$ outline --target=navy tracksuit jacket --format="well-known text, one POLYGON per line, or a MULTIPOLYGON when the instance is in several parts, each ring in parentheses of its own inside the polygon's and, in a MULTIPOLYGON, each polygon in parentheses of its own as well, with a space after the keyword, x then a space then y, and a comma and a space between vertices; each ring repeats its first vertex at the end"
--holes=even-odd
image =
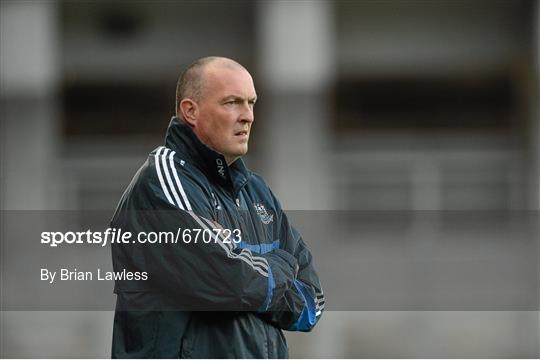
POLYGON ((228 167, 223 156, 204 145, 182 119, 173 116, 166 134, 165 145, 154 150, 134 177, 121 199, 110 225, 133 233, 164 232, 183 235, 186 228, 189 235, 174 244, 116 244, 112 246, 114 271, 147 271, 148 280, 117 280, 115 286, 117 301, 113 334, 112 357, 145 358, 149 357, 256 358, 288 358, 288 349, 282 330, 309 331, 315 326, 324 308, 324 297, 319 280, 314 268, 311 254, 298 232, 291 226, 277 199, 261 177, 247 169, 240 158, 228 167), (197 242, 193 239, 198 231, 197 242))

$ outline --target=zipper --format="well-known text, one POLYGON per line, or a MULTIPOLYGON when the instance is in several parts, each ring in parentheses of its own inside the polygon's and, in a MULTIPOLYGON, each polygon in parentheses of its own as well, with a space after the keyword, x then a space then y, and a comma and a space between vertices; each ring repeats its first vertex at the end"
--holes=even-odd
POLYGON ((247 228, 246 224, 244 223, 244 219, 243 214, 241 208, 240 194, 237 194, 237 196, 234 200, 236 206, 235 208, 238 221, 239 229, 241 234, 244 234, 247 228))

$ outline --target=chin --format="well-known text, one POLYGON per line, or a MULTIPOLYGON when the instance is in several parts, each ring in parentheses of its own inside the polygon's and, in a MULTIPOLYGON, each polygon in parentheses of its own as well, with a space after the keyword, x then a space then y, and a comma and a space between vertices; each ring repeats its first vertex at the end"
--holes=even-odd
POLYGON ((235 156, 239 157, 245 155, 248 151, 248 147, 246 146, 244 147, 243 147, 236 149, 235 154, 235 156))
POLYGON ((248 151, 240 153, 235 153, 232 157, 236 158, 236 159, 241 157, 245 155, 247 152, 248 151))

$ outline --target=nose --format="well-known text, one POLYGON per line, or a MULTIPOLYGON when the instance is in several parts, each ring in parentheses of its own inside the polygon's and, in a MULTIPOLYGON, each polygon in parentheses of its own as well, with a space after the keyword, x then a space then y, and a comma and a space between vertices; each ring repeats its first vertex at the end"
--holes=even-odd
POLYGON ((254 120, 254 114, 253 107, 252 105, 248 103, 247 105, 243 107, 243 110, 240 116, 240 121, 244 123, 252 123, 254 120))

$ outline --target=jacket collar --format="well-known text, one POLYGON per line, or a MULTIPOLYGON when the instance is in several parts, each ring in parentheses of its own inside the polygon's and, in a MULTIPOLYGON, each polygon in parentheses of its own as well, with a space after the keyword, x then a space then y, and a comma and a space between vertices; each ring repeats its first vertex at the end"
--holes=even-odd
POLYGON ((200 141, 189 125, 180 117, 173 116, 168 127, 165 138, 165 146, 172 149, 187 160, 192 162, 205 173, 205 175, 223 185, 231 185, 236 193, 249 179, 250 173, 240 157, 228 167, 223 155, 213 150, 200 141))

